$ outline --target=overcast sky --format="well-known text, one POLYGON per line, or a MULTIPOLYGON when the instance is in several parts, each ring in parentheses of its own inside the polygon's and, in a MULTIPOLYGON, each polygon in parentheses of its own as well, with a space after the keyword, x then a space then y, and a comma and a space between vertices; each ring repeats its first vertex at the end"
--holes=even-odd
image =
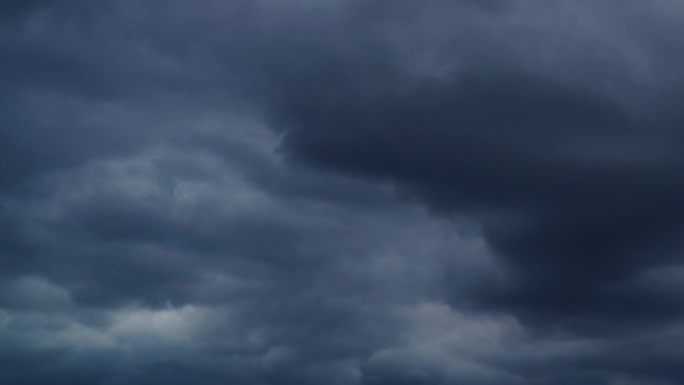
POLYGON ((0 1, 0 384, 15 385, 675 385, 684 383, 684 5, 675 0, 5 0, 0 1))

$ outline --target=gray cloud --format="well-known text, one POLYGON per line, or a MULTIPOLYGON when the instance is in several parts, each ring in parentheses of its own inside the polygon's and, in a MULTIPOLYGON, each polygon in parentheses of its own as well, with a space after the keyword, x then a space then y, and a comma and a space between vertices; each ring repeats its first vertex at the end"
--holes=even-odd
POLYGON ((0 79, 4 85, 0 97, 0 375, 12 384, 322 384, 598 384, 681 384, 679 341, 682 335, 681 236, 684 189, 677 179, 682 170, 679 100, 682 56, 676 39, 684 9, 672 1, 636 2, 549 1, 543 5, 525 1, 233 1, 4 2, 0 7, 0 79))

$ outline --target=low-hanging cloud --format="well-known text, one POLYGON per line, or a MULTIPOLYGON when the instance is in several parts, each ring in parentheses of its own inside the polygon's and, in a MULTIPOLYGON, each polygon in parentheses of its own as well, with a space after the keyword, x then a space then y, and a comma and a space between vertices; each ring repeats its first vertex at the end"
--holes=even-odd
POLYGON ((681 35, 682 8, 671 1, 551 1, 541 4, 524 1, 212 1, 51 1, 4 2, 0 7, 0 99, 0 377, 10 384, 308 384, 373 385, 396 384, 598 384, 678 384, 684 377, 680 367, 682 328, 681 241, 684 200, 681 119, 682 53, 674 36, 681 35))

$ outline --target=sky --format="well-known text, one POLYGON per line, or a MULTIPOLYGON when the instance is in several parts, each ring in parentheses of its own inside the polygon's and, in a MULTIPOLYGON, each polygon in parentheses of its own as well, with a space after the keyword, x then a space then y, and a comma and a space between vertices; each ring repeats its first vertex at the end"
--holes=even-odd
POLYGON ((678 0, 101 0, 3 0, 0 9, 0 383, 11 385, 576 385, 674 385, 684 383, 684 162, 684 4, 678 0))

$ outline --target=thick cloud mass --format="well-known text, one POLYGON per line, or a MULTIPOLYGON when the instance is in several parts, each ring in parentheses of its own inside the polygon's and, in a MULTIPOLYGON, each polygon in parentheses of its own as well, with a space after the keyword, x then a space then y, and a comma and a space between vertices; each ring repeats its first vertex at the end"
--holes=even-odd
MULTIPOLYGON (((659 300, 636 292, 634 300, 624 304, 612 295, 623 296, 623 292, 605 294, 601 286, 636 276, 641 270, 677 263, 676 247, 684 224, 684 185, 675 182, 684 169, 680 159, 635 159, 630 151, 611 155, 619 146, 636 147, 642 137, 637 128, 643 124, 606 100, 536 79, 512 79, 494 76, 486 81, 467 78, 439 88, 408 90, 408 94, 375 96, 370 101, 357 97, 335 98, 327 105, 306 100, 286 110, 292 126, 284 144, 306 163, 351 172, 359 175, 394 181, 441 214, 465 213, 481 225, 483 235, 513 276, 512 287, 505 286, 502 293, 492 293, 490 288, 483 289, 513 307, 559 314, 600 306, 613 315, 622 317, 644 312, 641 302, 659 300)), ((671 312, 679 311, 670 301, 661 304, 671 312)), ((670 139, 663 147, 673 146, 676 141, 670 139)), ((344 83, 335 88, 344 90, 344 83)))
POLYGON ((684 8, 676 1, 426 1, 294 0, 272 1, 39 1, 5 1, 0 6, 0 295, 0 382, 13 385, 74 384, 147 384, 530 385, 672 385, 684 382, 680 361, 684 353, 684 207, 682 109, 684 55, 678 37, 684 33, 684 8))

